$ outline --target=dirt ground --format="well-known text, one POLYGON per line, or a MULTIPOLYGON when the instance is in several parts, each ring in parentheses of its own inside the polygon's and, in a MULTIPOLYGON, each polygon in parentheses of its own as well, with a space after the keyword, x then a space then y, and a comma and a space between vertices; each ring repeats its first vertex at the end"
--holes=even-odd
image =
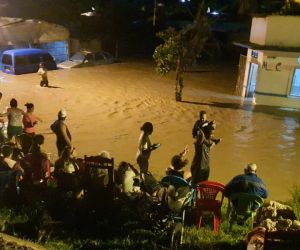
POLYGON ((209 66, 202 66, 193 72, 187 72, 184 79, 185 85, 183 96, 183 102, 175 102, 174 91, 174 75, 162 76, 156 74, 151 61, 128 61, 119 63, 92 67, 58 70, 49 72, 50 88, 43 88, 39 86, 39 76, 35 74, 29 74, 17 76, 0 73, 0 90, 3 94, 0 110, 4 110, 9 104, 10 98, 15 97, 18 101, 21 109, 27 101, 35 104, 35 114, 44 120, 37 127, 37 132, 45 135, 45 149, 50 152, 52 160, 56 159, 55 137, 50 130, 51 123, 56 119, 58 111, 62 108, 66 108, 68 116, 66 121, 73 137, 73 143, 80 158, 86 155, 95 155, 104 150, 110 151, 115 159, 116 165, 123 160, 135 163, 138 139, 141 125, 148 120, 154 124, 154 131, 151 137, 152 143, 162 143, 161 147, 152 153, 150 160, 150 169, 157 177, 162 176, 173 155, 182 151, 186 143, 191 148, 188 157, 191 163, 194 152, 191 130, 200 110, 207 110, 208 118, 216 120, 217 124, 215 136, 222 138, 222 142, 211 150, 211 172, 210 179, 226 183, 234 176, 243 172, 244 165, 248 162, 255 162, 258 166, 258 175, 262 177, 270 191, 270 198, 286 200, 289 196, 289 191, 294 184, 300 184, 300 173, 297 155, 300 153, 299 140, 299 111, 288 111, 272 108, 247 105, 243 104, 239 97, 233 96, 236 79, 236 68, 227 65, 209 66))

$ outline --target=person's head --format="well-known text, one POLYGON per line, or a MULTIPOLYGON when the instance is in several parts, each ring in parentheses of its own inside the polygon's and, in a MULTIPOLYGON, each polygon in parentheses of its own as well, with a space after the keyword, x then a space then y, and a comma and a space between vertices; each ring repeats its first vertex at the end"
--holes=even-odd
POLYGON ((44 68, 45 66, 45 64, 41 62, 39 65, 40 68, 44 68))
POLYGON ((171 164, 175 170, 179 170, 186 166, 188 162, 188 160, 187 159, 183 159, 180 155, 177 155, 173 156, 171 160, 171 164))
POLYGON ((37 145, 41 145, 44 144, 44 136, 40 134, 38 134, 34 136, 33 139, 33 143, 37 145))
POLYGON ((67 113, 65 109, 61 109, 58 113, 58 119, 61 120, 65 120, 67 116, 67 113))
POLYGON ((34 109, 34 104, 32 103, 27 103, 23 106, 26 106, 27 110, 27 112, 32 112, 34 109))
POLYGON ((111 154, 107 151, 104 150, 100 152, 99 155, 100 157, 108 159, 112 159, 112 158, 111 154))
POLYGON ((256 174, 257 169, 257 165, 254 163, 248 163, 245 167, 244 171, 246 175, 247 174, 256 174))
POLYGON ((10 102, 10 106, 13 108, 16 108, 18 105, 17 100, 14 98, 12 98, 10 102))
POLYGON ((1 147, 1 152, 4 158, 5 157, 9 157, 11 156, 13 152, 13 148, 12 147, 8 145, 5 145, 1 147))
POLYGON ((199 112, 199 117, 201 122, 203 122, 207 120, 207 116, 206 111, 203 111, 203 110, 199 112))
POLYGON ((116 183, 120 185, 121 184, 123 183, 123 180, 125 173, 129 168, 129 163, 124 161, 121 161, 116 170, 116 171, 115 175, 116 173, 115 179, 116 183))
POLYGON ((153 130, 153 124, 150 122, 145 122, 140 129, 143 131, 145 132, 143 133, 152 134, 153 130))

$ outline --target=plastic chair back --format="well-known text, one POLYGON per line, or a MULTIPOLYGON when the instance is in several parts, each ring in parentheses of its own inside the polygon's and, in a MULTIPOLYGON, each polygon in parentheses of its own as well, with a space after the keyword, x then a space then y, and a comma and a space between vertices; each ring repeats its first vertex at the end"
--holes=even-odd
POLYGON ((204 181, 199 183, 198 183, 196 187, 196 205, 200 206, 208 210, 213 210, 218 207, 221 207, 224 197, 224 185, 220 183, 212 181, 204 181))
POLYGON ((234 205, 235 212, 239 215, 247 215, 253 212, 264 203, 264 199, 259 196, 254 194, 244 193, 235 193, 229 197, 230 200, 234 205))
POLYGON ((235 193, 230 196, 229 199, 232 204, 231 214, 230 219, 230 230, 232 226, 232 224, 236 219, 237 221, 237 216, 243 216, 246 221, 250 216, 252 220, 252 225, 250 226, 253 226, 253 219, 256 214, 257 209, 264 204, 264 199, 257 195, 248 193, 235 193))
POLYGON ((204 181, 197 184, 196 189, 196 224, 198 228, 202 226, 202 217, 204 212, 210 212, 214 214, 214 231, 218 233, 218 229, 221 216, 221 208, 224 198, 224 185, 220 183, 212 181, 204 181))
POLYGON ((168 187, 170 185, 174 186, 177 190, 178 187, 190 187, 190 184, 184 179, 180 177, 173 175, 168 175, 164 177, 163 177, 161 181, 161 183, 164 187, 168 187))

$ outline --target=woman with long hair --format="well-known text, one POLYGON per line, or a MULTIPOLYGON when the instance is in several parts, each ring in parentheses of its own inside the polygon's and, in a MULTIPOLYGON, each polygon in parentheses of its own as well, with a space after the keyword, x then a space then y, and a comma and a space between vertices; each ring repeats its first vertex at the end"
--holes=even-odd
POLYGON ((150 122, 145 122, 141 128, 139 129, 142 131, 139 138, 138 149, 136 157, 137 164, 139 165, 140 171, 142 173, 147 173, 148 171, 149 163, 149 159, 151 155, 151 152, 156 149, 161 145, 159 144, 151 144, 150 137, 149 137, 153 132, 153 124, 150 122))

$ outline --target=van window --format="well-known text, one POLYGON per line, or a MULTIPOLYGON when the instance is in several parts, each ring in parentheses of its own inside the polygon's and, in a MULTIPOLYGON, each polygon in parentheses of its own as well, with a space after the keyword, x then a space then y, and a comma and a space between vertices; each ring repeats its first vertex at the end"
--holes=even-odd
POLYGON ((28 55, 29 60, 30 64, 39 64, 42 60, 42 55, 41 55, 35 54, 37 55, 28 55))
POLYGON ((53 57, 49 54, 46 54, 42 55, 42 58, 43 62, 52 62, 53 61, 53 57))
POLYGON ((27 56, 16 56, 15 59, 15 65, 18 66, 23 66, 28 64, 28 60, 27 56))
POLYGON ((4 54, 2 58, 2 64, 11 65, 12 65, 12 59, 11 55, 4 54))

